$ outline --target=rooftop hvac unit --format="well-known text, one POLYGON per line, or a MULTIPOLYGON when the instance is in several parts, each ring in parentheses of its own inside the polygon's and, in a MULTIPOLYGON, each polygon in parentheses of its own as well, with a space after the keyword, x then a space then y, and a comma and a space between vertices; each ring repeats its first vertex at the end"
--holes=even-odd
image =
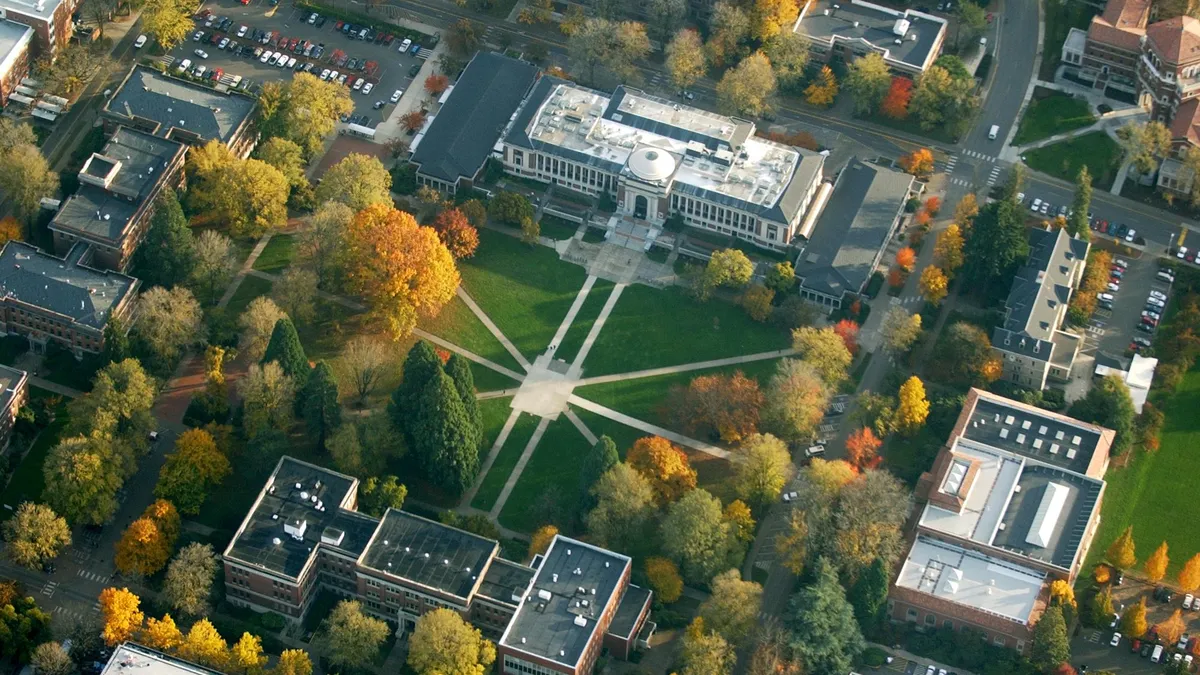
POLYGON ((587 619, 581 615, 576 615, 573 621, 574 625, 581 627, 585 627, 587 624, 587 619))
POLYGON ((540 589, 537 594, 537 597, 541 600, 547 601, 553 598, 551 592, 545 589, 540 589))
POLYGON ((908 31, 911 25, 909 20, 905 19, 897 19, 894 23, 892 29, 893 34, 903 37, 908 31))

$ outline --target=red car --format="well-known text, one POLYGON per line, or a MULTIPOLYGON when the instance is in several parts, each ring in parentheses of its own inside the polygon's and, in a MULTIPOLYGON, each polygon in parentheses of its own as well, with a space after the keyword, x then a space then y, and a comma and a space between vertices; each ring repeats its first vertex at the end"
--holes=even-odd
POLYGON ((345 24, 345 22, 341 20, 337 21, 334 27, 335 31, 341 31, 345 24))

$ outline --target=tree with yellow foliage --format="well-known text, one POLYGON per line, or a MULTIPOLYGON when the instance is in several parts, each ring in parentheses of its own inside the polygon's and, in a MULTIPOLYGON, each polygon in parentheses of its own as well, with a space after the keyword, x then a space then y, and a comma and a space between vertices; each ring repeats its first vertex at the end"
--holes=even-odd
POLYGON ((171 551, 169 545, 156 524, 148 518, 143 517, 133 521, 116 544, 114 562, 118 571, 123 574, 147 577, 162 569, 169 559, 171 551))
POLYGON ((973 222, 979 211, 977 199, 974 193, 967 193, 958 203, 955 208, 953 222, 961 227, 964 231, 968 229, 973 222))
POLYGON ((1065 580, 1059 579, 1052 582, 1050 589, 1051 600, 1061 605, 1069 606, 1073 608, 1076 607, 1076 600, 1072 586, 1065 580))
POLYGON ((934 251, 935 261, 944 271, 948 276, 952 276, 964 262, 963 249, 965 243, 960 225, 952 222, 946 229, 939 233, 936 239, 934 251))
POLYGON ((920 290, 926 300, 936 306, 941 304, 948 293, 948 278, 939 267, 930 265, 923 270, 919 279, 920 290))
POLYGON ((102 635, 107 645, 114 646, 132 638, 142 626, 144 615, 140 608, 140 598, 126 588, 119 589, 111 587, 103 590, 99 597, 100 610, 103 623, 102 635))
POLYGON ((138 641, 153 649, 169 653, 175 651, 183 643, 183 636, 169 613, 160 620, 152 617, 146 620, 145 626, 139 634, 138 641))
POLYGON ((811 105, 825 107, 832 105, 837 96, 839 90, 836 78, 830 67, 827 65, 822 67, 821 71, 804 92, 805 100, 811 105))
POLYGON ((481 631, 465 621, 459 613, 443 608, 428 612, 418 619, 409 640, 408 665, 419 675, 482 675, 488 671, 496 658, 495 644, 482 637, 481 631))
POLYGON ((1146 613, 1147 612, 1145 595, 1138 602, 1127 609, 1121 619, 1121 629, 1124 634, 1131 638, 1139 637, 1145 634, 1147 627, 1146 613))
POLYGON ((691 466, 685 453, 666 439, 656 436, 638 439, 627 453, 626 463, 648 480, 661 507, 678 500, 685 492, 696 488, 697 473, 691 466))
POLYGON ((909 378, 900 388, 896 419, 897 429, 902 433, 910 435, 923 426, 928 416, 930 405, 922 381, 915 375, 909 378))
POLYGON ((418 319, 436 317, 444 305, 452 299, 460 283, 460 278, 452 256, 433 228, 419 226, 413 216, 388 205, 373 204, 358 213, 346 231, 346 251, 349 288, 366 298, 374 316, 385 325, 389 334, 396 340, 406 338, 415 327, 418 319))
POLYGON ((174 545, 180 533, 181 519, 173 503, 163 499, 158 499, 147 507, 140 516, 143 518, 147 518, 153 521, 170 546, 174 545))
POLYGON ((313 668, 310 657, 304 650, 298 649, 290 649, 282 652, 275 666, 271 671, 271 675, 312 675, 313 668))
POLYGON ((898 161, 902 169, 906 172, 920 178, 928 176, 933 173, 934 165, 934 159, 931 151, 927 148, 920 148, 907 155, 902 156, 898 161))
POLYGON ((1159 640, 1168 645, 1175 644, 1186 629, 1186 623, 1182 618, 1182 609, 1176 608, 1169 618, 1155 625, 1155 630, 1159 640))
POLYGON ((1200 587, 1200 553, 1194 555, 1185 563, 1178 576, 1178 583, 1181 591, 1186 593, 1194 591, 1200 587))
POLYGON ((545 553, 553 540, 559 533, 558 527, 551 525, 545 525, 541 527, 532 535, 528 551, 528 558, 531 560, 537 555, 545 553))
POLYGON ((1110 546, 1106 553, 1105 559, 1119 570, 1128 570, 1136 565, 1136 556, 1135 543, 1132 534, 1132 526, 1129 526, 1110 546))
POLYGON ((182 658, 218 670, 225 670, 228 666, 230 659, 229 649, 226 642, 208 619, 204 618, 198 621, 191 627, 178 651, 178 655, 182 658))
POLYGON ((777 534, 774 541, 775 550, 781 565, 796 575, 802 574, 808 558, 808 534, 807 513, 797 508, 789 510, 784 530, 777 534))
POLYGON ((6 216, 0 220, 0 244, 6 243, 12 240, 22 240, 24 236, 22 223, 12 216, 6 216))
POLYGON ((230 651, 230 659, 233 669, 239 673, 245 673, 245 675, 260 675, 264 671, 268 658, 263 652, 262 639, 245 631, 238 642, 233 645, 230 651))
POLYGON ((794 0, 754 0, 749 3, 749 11, 751 22, 751 33, 754 38, 764 41, 778 34, 783 30, 790 30, 798 17, 799 13, 798 3, 794 0))
POLYGON ((644 562, 647 579, 658 599, 667 604, 677 601, 681 595, 683 587, 683 582, 676 564, 672 561, 663 557, 650 557, 644 562))
POLYGON ((747 545, 754 540, 756 522, 748 505, 742 501, 735 499, 726 505, 723 512, 723 520, 730 525, 733 536, 739 541, 747 545))
POLYGON ((1167 542, 1163 541, 1144 563, 1144 570, 1148 579, 1152 582, 1157 582, 1164 578, 1169 564, 1168 547, 1167 542))

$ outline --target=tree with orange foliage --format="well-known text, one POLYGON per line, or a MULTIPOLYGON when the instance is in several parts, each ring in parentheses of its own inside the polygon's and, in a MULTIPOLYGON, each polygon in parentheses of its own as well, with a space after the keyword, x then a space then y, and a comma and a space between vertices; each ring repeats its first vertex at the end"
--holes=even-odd
POLYGON ((859 346, 857 340, 860 327, 858 323, 850 319, 842 319, 835 325, 833 329, 836 334, 841 337, 845 344, 847 349, 852 355, 856 354, 859 346))
POLYGON ((877 453, 882 444, 882 440, 877 437, 870 427, 863 427, 850 434, 846 441, 846 447, 849 461, 861 471, 876 466, 881 459, 877 453))
POLYGON ((650 484, 661 507, 679 499, 682 495, 696 487, 696 472, 690 465, 688 458, 684 452, 664 438, 655 436, 638 439, 627 453, 626 463, 644 477, 650 484))
POLYGON ((931 151, 926 148, 920 148, 907 155, 902 156, 899 160, 899 164, 903 170, 919 178, 928 176, 933 173, 934 165, 934 159, 931 151))
POLYGON ((908 106, 912 95, 913 81, 907 77, 897 76, 892 79, 891 85, 881 104, 880 111, 883 115, 893 119, 901 120, 906 118, 908 114, 908 106))
POLYGON ((979 376, 984 384, 989 384, 999 379, 1003 373, 1003 363, 997 356, 989 359, 980 367, 979 376))
POLYGON ((17 219, 11 216, 6 216, 0 220, 0 245, 12 240, 19 240, 23 239, 23 226, 17 219))
POLYGON ((936 216, 940 211, 942 204, 942 200, 936 196, 931 196, 924 201, 924 209, 932 215, 936 216))
POLYGON ((439 73, 428 75, 424 82, 424 89, 432 96, 438 96, 444 92, 449 86, 449 80, 447 76, 439 73))
POLYGON ((915 223, 920 227, 927 227, 931 223, 932 217, 930 213, 922 209, 921 211, 917 212, 914 218, 915 223))
POLYGON ((439 238, 455 259, 471 258, 479 247, 479 237, 477 229, 471 225, 465 214, 457 208, 445 210, 438 214, 432 222, 432 226, 437 232, 439 238))
POLYGON ((915 265, 916 259, 916 253, 911 247, 903 247, 896 253, 896 262, 898 266, 902 268, 907 272, 911 272, 915 265))
POLYGON ((426 115, 425 111, 417 109, 405 114, 401 118, 401 125, 408 131, 415 131, 421 128, 426 119, 426 115))
POLYGON ((670 393, 667 406, 672 416, 688 433, 699 436, 717 435, 726 443, 736 443, 756 432, 759 421, 759 411, 766 402, 756 380, 745 376, 740 370, 730 376, 712 375, 695 377, 686 388, 676 386, 670 393))
POLYGON ((363 296, 367 301, 375 318, 381 321, 395 341, 410 335, 419 318, 434 318, 453 297, 460 283, 460 277, 451 254, 433 228, 418 225, 412 215, 385 204, 373 204, 358 213, 346 230, 347 279, 350 290, 363 296))
POLYGON ((127 575, 149 576, 164 568, 171 554, 169 545, 156 523, 149 518, 141 517, 131 523, 115 546, 115 555, 114 562, 118 571, 127 575))
POLYGON ((1186 623, 1182 618, 1181 609, 1176 608, 1169 618, 1155 625, 1155 630, 1159 639, 1168 645, 1176 643, 1186 629, 1186 623))
POLYGON ((906 280, 906 276, 904 273, 903 269, 897 266, 890 269, 888 275, 888 283, 890 287, 897 288, 903 286, 906 280))

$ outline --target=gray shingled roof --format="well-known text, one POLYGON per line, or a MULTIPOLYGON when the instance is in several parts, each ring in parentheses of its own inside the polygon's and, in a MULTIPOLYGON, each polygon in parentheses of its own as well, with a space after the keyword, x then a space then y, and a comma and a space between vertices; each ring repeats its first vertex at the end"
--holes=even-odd
POLYGON ((135 66, 127 80, 108 102, 106 109, 118 115, 140 117, 156 121, 161 125, 157 135, 164 136, 172 128, 177 127, 196 134, 207 140, 218 139, 226 143, 253 111, 256 101, 245 96, 219 92, 213 89, 174 78, 147 67, 135 66))
POLYGON ((860 292, 868 280, 879 251, 885 246, 893 226, 905 204, 914 179, 911 175, 869 164, 854 157, 839 176, 832 192, 797 263, 796 275, 802 279, 802 287, 834 297, 860 292))
POLYGON ((41 252, 34 246, 18 241, 9 241, 0 252, 0 295, 66 316, 78 323, 96 329, 102 329, 108 319, 111 310, 136 288, 137 281, 131 277, 114 272, 102 272, 78 263, 86 245, 81 243, 72 248, 65 259, 41 252))
POLYGON ((481 169, 504 130, 504 126, 516 110, 537 77, 539 69, 531 64, 495 53, 480 52, 473 58, 456 83, 448 99, 429 126, 410 161, 419 166, 420 174, 453 183, 464 177, 471 178, 481 169))
POLYGON ((1004 323, 993 331, 992 342, 997 348, 1043 360, 1050 360, 1058 312, 1069 300, 1071 292, 1071 274, 1073 267, 1086 259, 1089 246, 1088 242, 1073 238, 1064 230, 1033 229, 1029 232, 1030 253, 1027 263, 1016 274, 1005 303, 1006 315, 1004 323))

